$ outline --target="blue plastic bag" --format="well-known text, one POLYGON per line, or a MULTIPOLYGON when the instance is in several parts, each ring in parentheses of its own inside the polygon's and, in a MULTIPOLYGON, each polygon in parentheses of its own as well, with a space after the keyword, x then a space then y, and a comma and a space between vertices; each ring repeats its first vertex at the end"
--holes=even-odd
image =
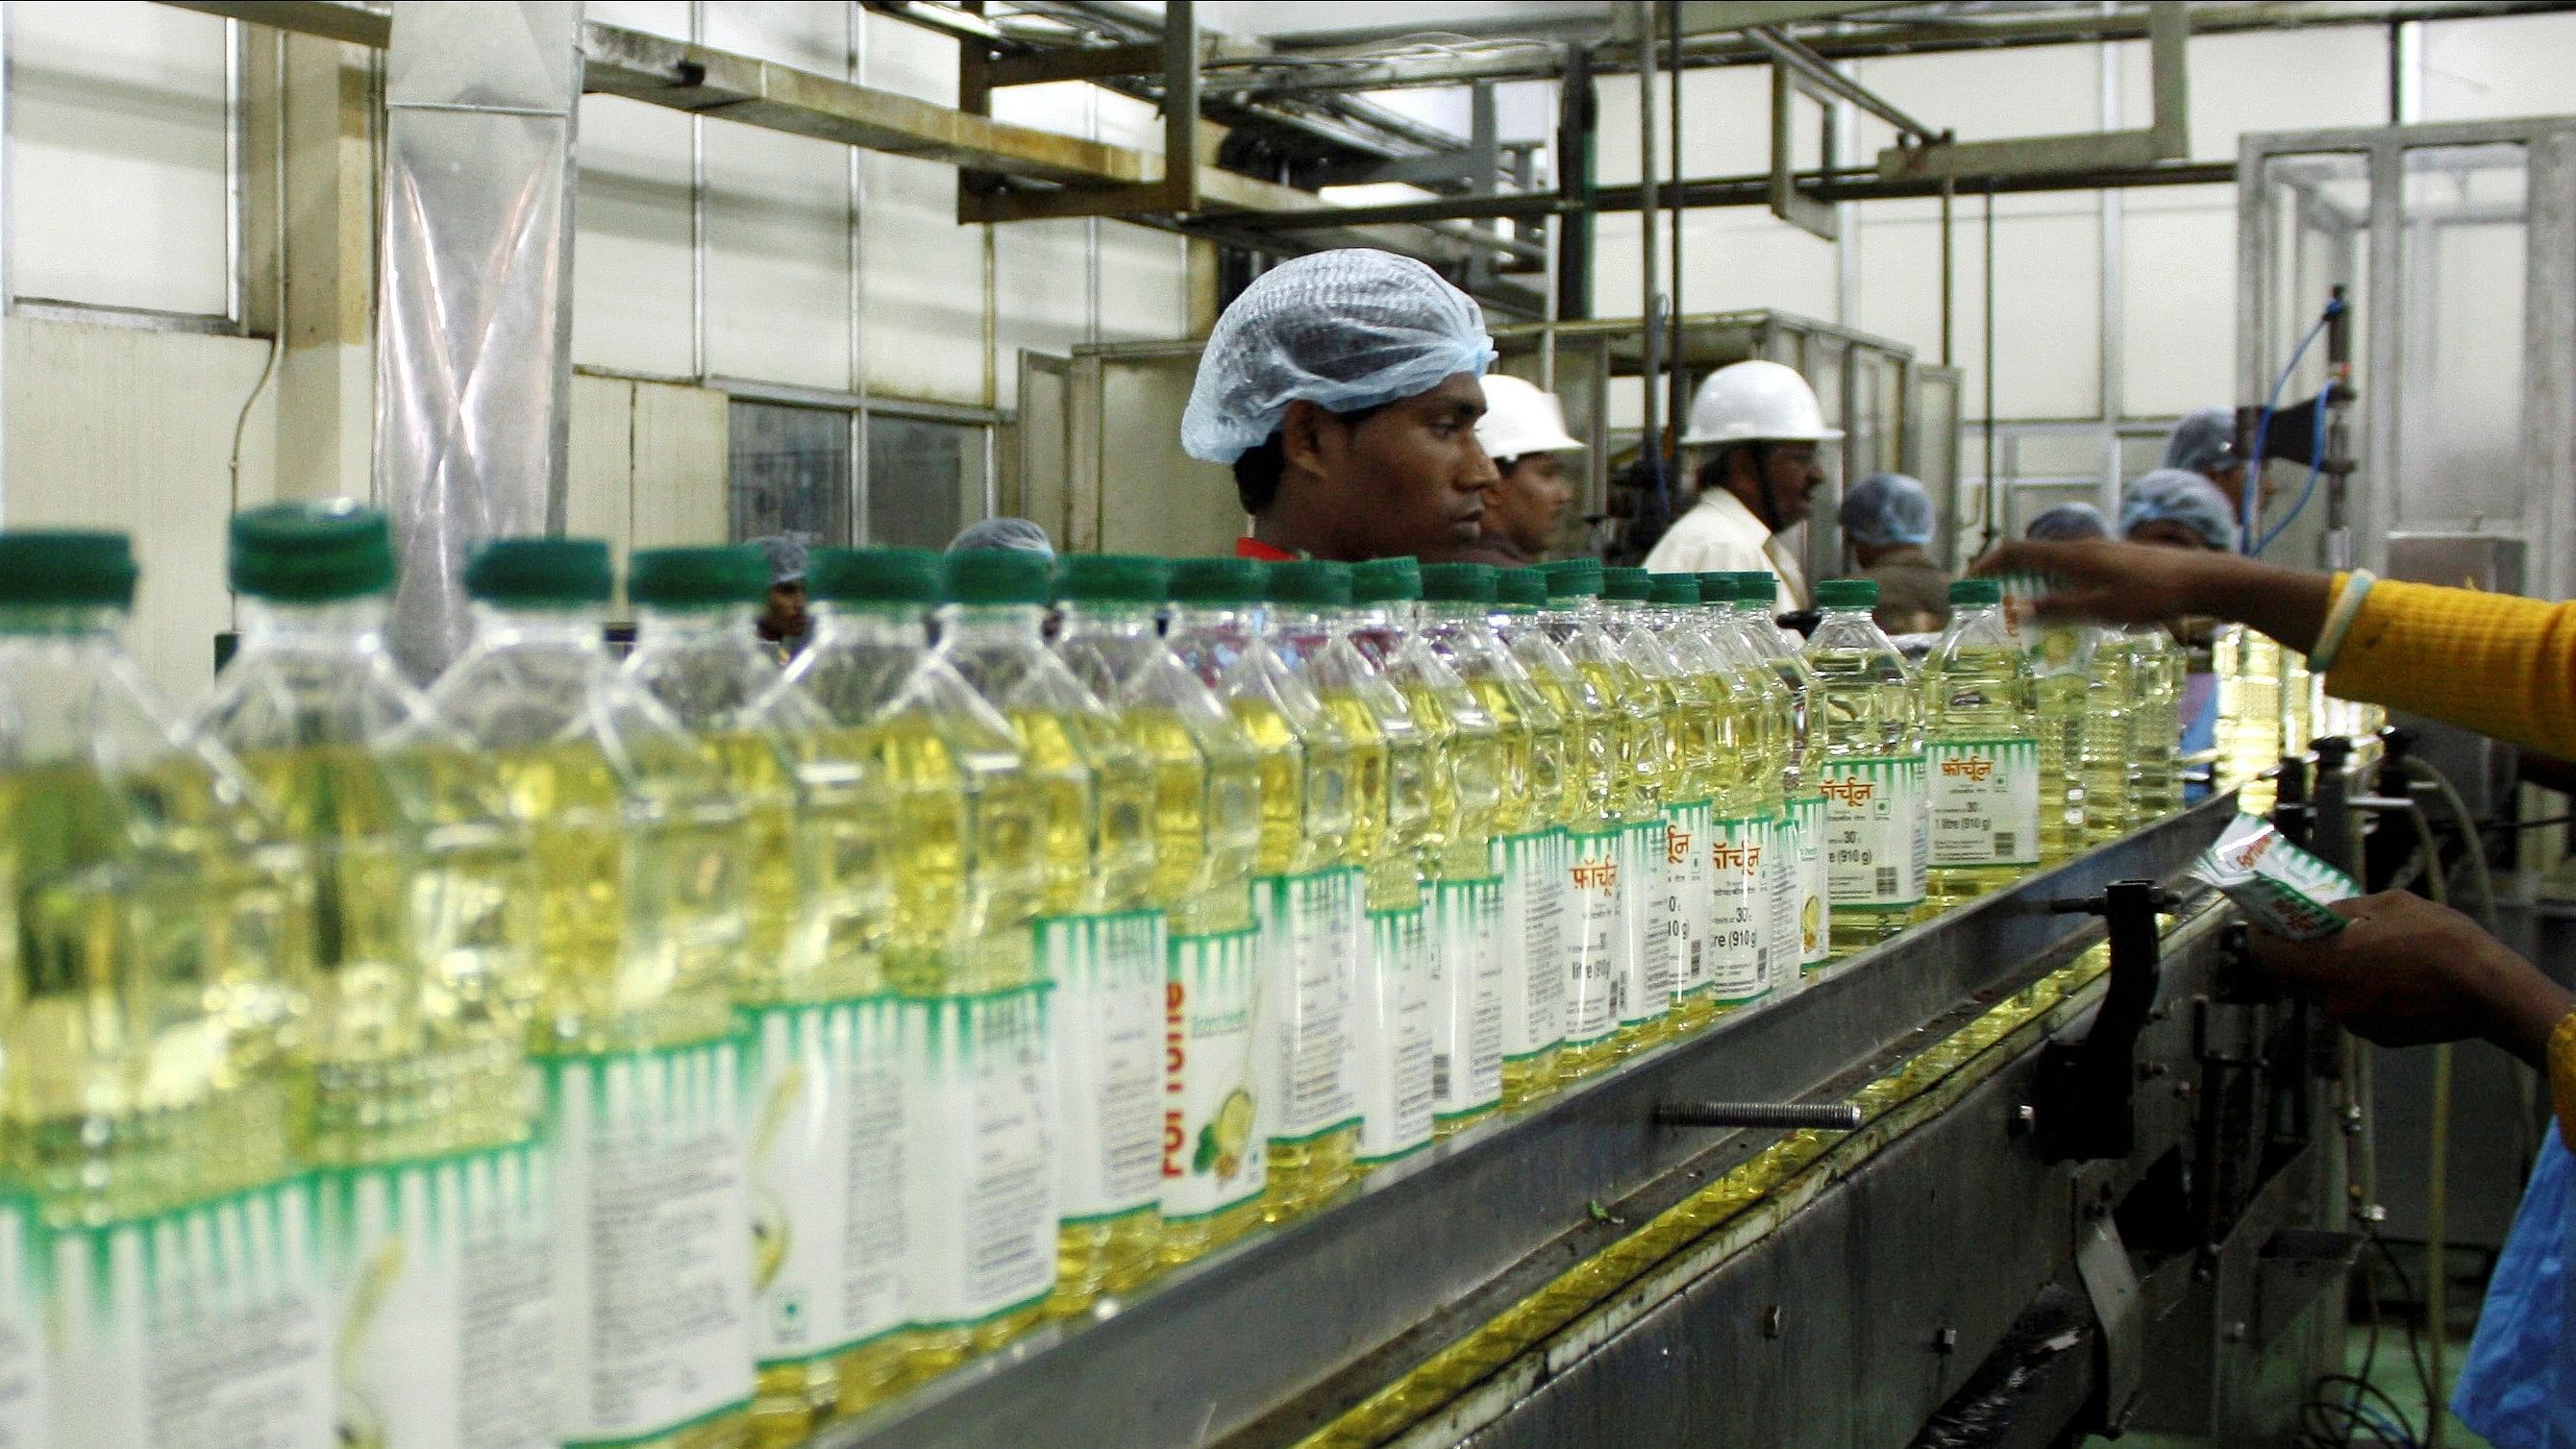
POLYGON ((2576 1306, 2570 1305, 2576 1289, 2567 1269, 2576 1259, 2576 1168, 2553 1120, 2490 1284, 2465 1368, 2454 1389, 2450 1408, 2460 1421, 2501 1449, 2576 1449, 2576 1306))

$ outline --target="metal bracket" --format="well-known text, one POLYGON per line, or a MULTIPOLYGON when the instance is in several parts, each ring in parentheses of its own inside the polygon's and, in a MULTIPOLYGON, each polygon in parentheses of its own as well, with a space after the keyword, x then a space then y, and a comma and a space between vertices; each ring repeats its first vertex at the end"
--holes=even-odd
POLYGON ((1823 112, 1819 165, 1829 169, 1836 160, 1837 127, 1834 97, 1784 64, 1775 62, 1771 70, 1772 107, 1769 206, 1774 215, 1826 241, 1839 239, 1839 214, 1834 204, 1815 199, 1798 188, 1794 142, 1794 102, 1802 95, 1818 103, 1823 112))
POLYGON ((964 38, 959 45, 959 111, 989 118, 994 88, 1159 69, 1163 83, 1164 157, 1160 180, 1120 185, 1072 185, 1046 190, 1018 189, 992 173, 961 171, 958 177, 958 218, 961 223, 1000 222, 1048 218, 1153 214, 1185 215, 1200 210, 1199 34, 1192 0, 1169 0, 1163 11, 1164 36, 1159 46, 1121 46, 1104 53, 1080 52, 1062 59, 1036 60, 1002 55, 964 38), (1158 64, 1142 65, 1146 48, 1156 53, 1158 64))
POLYGON ((1899 145, 1881 150, 1878 160, 1879 176, 1889 180, 1907 177, 1967 179, 2039 174, 2102 167, 2131 167, 2189 156, 2187 67, 2188 5, 2159 4, 2146 6, 2151 58, 2153 122, 2142 130, 2029 137, 1964 143, 1947 140, 1924 146, 1899 145))
POLYGON ((2115 1433, 2125 1424, 2142 1387, 2145 1330, 2144 1311, 2137 1274, 2110 1213, 2091 1213, 2078 1231, 2075 1265, 2101 1331, 2103 1429, 2115 1433))
POLYGON ((2033 1103, 2035 1144, 2042 1161, 2124 1159, 2134 1148, 2135 1045, 2159 994, 2161 937, 2156 913, 2179 903, 2150 880, 2121 880, 2107 886, 2102 896, 2051 903, 2055 914, 2099 914, 2108 922, 2110 965, 2109 986, 2089 1032, 2079 1041, 2052 1041, 2044 1047, 2038 1066, 2037 1101, 2033 1103))

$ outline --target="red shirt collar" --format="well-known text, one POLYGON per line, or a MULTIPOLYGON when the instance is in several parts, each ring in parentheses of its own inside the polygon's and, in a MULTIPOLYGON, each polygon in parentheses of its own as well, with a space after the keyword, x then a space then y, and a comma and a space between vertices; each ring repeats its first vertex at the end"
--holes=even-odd
POLYGON ((1265 561, 1293 561, 1300 557, 1296 553, 1278 548, 1253 537, 1242 537, 1235 540, 1235 557, 1265 561))

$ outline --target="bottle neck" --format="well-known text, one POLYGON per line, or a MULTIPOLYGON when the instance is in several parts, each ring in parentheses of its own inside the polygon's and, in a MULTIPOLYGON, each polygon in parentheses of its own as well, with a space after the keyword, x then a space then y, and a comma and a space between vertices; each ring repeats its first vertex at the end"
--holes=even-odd
MULTIPOLYGON (((1155 637, 1156 612, 1154 605, 1132 601, 1068 601, 1063 608, 1060 638, 1068 640, 1086 638, 1136 639, 1155 637)), ((1175 611, 1175 627, 1181 616, 1175 611)))
POLYGON ((1258 605, 1249 603, 1237 604, 1185 604, 1175 603, 1169 617, 1169 634, 1174 637, 1198 633, 1229 634, 1250 634, 1258 605))
POLYGON ((0 606, 0 637, 36 637, 112 642, 126 621, 127 611, 117 606, 90 604, 23 603, 0 606))
POLYGON ((682 650, 695 649, 746 642, 753 638, 756 610, 745 603, 680 608, 649 606, 639 608, 637 618, 637 643, 639 648, 682 650))
POLYGON ((240 630, 243 646, 300 650, 382 650, 392 605, 389 596, 377 594, 329 601, 287 601, 244 596, 240 605, 240 630))
POLYGON ((1046 610, 1032 604, 950 604, 939 611, 942 648, 970 648, 999 646, 1044 647, 1043 628, 1046 610))
POLYGON ((926 618, 921 605, 907 601, 816 602, 811 605, 814 650, 837 646, 925 648, 927 641, 926 618))
POLYGON ((493 647, 520 647, 604 649, 604 607, 592 604, 541 607, 476 603, 470 609, 476 642, 493 647))

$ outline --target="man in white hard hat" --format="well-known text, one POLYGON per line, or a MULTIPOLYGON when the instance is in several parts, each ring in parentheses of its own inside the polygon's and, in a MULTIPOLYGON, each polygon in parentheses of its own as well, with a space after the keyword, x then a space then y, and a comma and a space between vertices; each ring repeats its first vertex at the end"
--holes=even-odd
POLYGON ((1816 393, 1795 370, 1771 361, 1751 360, 1721 368, 1703 381, 1694 396, 1681 444, 1704 450, 1696 472, 1698 503, 1674 522, 1646 557, 1644 567, 1655 572, 1770 571, 1779 582, 1779 607, 1786 611, 1806 606, 1806 580, 1796 554, 1777 538, 1809 517, 1811 494, 1825 482, 1819 448, 1844 434, 1826 425, 1816 393))
POLYGON ((1476 438, 1495 465, 1498 477, 1488 485, 1474 560, 1514 568, 1542 561, 1555 542, 1574 495, 1574 485, 1564 472, 1560 455, 1586 446, 1568 433, 1559 399, 1524 379, 1493 372, 1481 379, 1487 410, 1476 425, 1476 438))

